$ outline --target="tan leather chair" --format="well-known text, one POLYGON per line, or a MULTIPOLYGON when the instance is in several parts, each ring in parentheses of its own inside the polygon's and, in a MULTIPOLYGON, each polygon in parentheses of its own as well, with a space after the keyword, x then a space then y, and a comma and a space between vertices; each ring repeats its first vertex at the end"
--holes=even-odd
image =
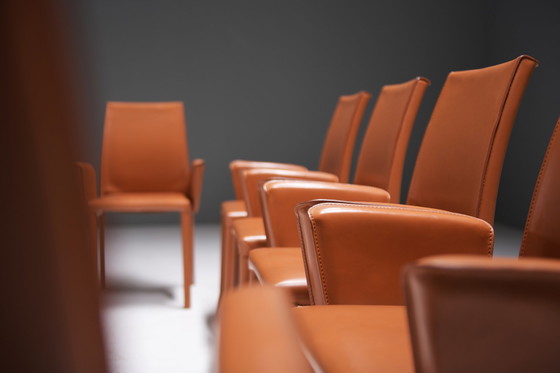
MULTIPOLYGON (((267 244, 271 247, 280 248, 286 248, 300 245, 296 217, 294 213, 294 207, 300 202, 315 198, 336 198, 350 201, 389 202, 389 194, 382 189, 368 186, 325 182, 282 180, 272 180, 265 183, 263 187, 263 205, 265 213, 264 222, 267 240, 267 244)), ((309 304, 309 297, 305 277, 300 283, 291 281, 291 277, 287 278, 281 277, 284 273, 283 259, 291 260, 290 256, 283 257, 279 248, 277 267, 279 272, 272 270, 266 273, 266 278, 259 277, 258 281, 284 286, 291 288, 295 304, 309 304)), ((240 257, 246 261, 252 250, 250 252, 240 244, 239 249, 240 257)), ((299 270, 302 263, 295 268, 299 270)), ((291 252, 286 249, 287 254, 291 252)))
MULTIPOLYGON (((427 79, 419 77, 404 83, 384 86, 381 91, 369 122, 362 146, 354 179, 355 183, 378 187, 393 193, 391 197, 396 201, 399 201, 403 166, 407 147, 414 120, 426 89, 429 83, 427 79)), ((252 219, 240 219, 233 224, 234 232, 240 257, 240 274, 247 271, 246 256, 249 250, 264 246, 265 233, 262 229, 263 224, 252 219), (260 229, 261 235, 261 240, 255 240, 254 236, 260 229)), ((243 175, 247 190, 246 199, 249 208, 255 206, 260 209, 259 205, 254 201, 258 201, 258 188, 253 187, 249 190, 250 185, 257 185, 265 179, 246 171, 243 175)), ((339 192, 333 192, 339 186, 322 191, 315 191, 315 198, 339 198, 339 192)), ((293 212, 286 221, 295 236, 297 232, 293 212)), ((304 200, 291 200, 285 204, 293 209, 296 203, 304 200)), ((382 198, 367 201, 386 201, 385 192, 381 192, 382 198)), ((249 276, 243 275, 240 280, 245 283, 249 276)), ((313 193, 304 193, 305 196, 313 198, 313 193)), ((310 186, 306 185, 305 190, 309 191, 310 186)), ((268 177, 275 177, 272 172, 268 177)), ((253 208, 253 215, 257 213, 253 208)))
MULTIPOLYGON (((371 97, 368 92, 360 92, 355 94, 340 96, 331 121, 323 146, 319 167, 319 171, 331 173, 341 180, 347 181, 350 170, 354 146, 359 127, 366 107, 371 97)), ((233 221, 239 218, 247 217, 247 209, 244 199, 242 181, 244 172, 253 169, 270 169, 303 171, 308 169, 299 165, 271 162, 264 162, 240 160, 234 160, 229 165, 235 193, 236 200, 224 201, 221 208, 222 266, 221 293, 230 288, 232 281, 229 269, 233 264, 228 258, 233 257, 230 252, 235 249, 232 241, 231 230, 233 221)))
POLYGON ((190 307, 190 286, 193 282, 193 213, 197 211, 199 206, 204 168, 204 162, 198 158, 189 164, 183 103, 177 102, 155 103, 137 103, 109 102, 107 106, 102 155, 100 197, 90 201, 90 208, 98 214, 100 240, 99 245, 100 279, 104 283, 104 214, 108 212, 166 212, 175 211, 180 213, 183 247, 184 285, 185 307, 190 307))
POLYGON ((560 118, 555 127, 544 159, 541 168, 534 191, 524 231, 524 234, 520 251, 520 256, 556 258, 560 259, 560 229, 558 229, 558 223, 560 220, 560 194, 558 191, 560 188, 560 140, 558 139, 560 130, 560 118))
MULTIPOLYGON (((254 248, 266 246, 267 242, 263 223, 259 191, 262 187, 263 182, 269 179, 279 179, 337 182, 339 178, 333 174, 317 171, 306 171, 263 169, 244 170, 243 179, 243 193, 245 202, 247 209, 247 217, 236 219, 231 222, 231 247, 226 247, 223 253, 222 262, 226 271, 230 271, 233 276, 225 277, 226 284, 231 284, 225 288, 230 288, 241 283, 247 283, 249 279, 249 274, 247 262, 247 256, 249 251, 254 248), (237 271, 232 270, 231 267, 237 268, 237 271)), ((229 272, 225 272, 224 277, 229 272)))
MULTIPOLYGON (((409 205, 425 206, 478 217, 492 224, 501 169, 510 133, 523 92, 537 61, 527 56, 520 56, 514 60, 488 68, 450 73, 439 97, 426 131, 417 159, 407 201, 409 205)), ((305 277, 299 248, 290 248, 290 254, 286 253, 286 248, 254 249, 249 256, 250 266, 256 277, 262 279, 271 278, 270 274, 274 272, 277 283, 301 283, 305 277), (286 264, 281 267, 278 260, 283 260, 286 264)), ((399 299, 396 293, 392 299, 399 299)))

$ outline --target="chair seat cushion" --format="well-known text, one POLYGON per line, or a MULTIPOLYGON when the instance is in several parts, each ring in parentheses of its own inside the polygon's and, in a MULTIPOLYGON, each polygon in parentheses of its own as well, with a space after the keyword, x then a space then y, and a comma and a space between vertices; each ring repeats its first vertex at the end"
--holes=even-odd
POLYGON ((232 223, 233 234, 237 242, 237 246, 239 251, 239 255, 243 257, 247 257, 249 252, 253 249, 266 246, 267 242, 264 225, 263 221, 261 217, 250 217, 246 218, 235 219, 232 223))
POLYGON ((314 359, 328 372, 397 372, 401 373, 414 372, 414 366, 405 306, 329 305, 322 306, 297 307, 292 310, 298 326, 301 331, 302 341, 306 348, 314 359))
POLYGON ((90 201, 90 208, 97 211, 142 212, 184 211, 191 208, 190 200, 183 194, 179 193, 119 193, 107 195, 101 197, 90 201))
POLYGON ((310 303, 303 258, 301 248, 297 247, 283 248, 261 248, 253 250, 249 253, 249 267, 255 274, 259 281, 264 284, 268 284, 280 287, 288 288, 296 304, 301 305, 309 305, 310 303))

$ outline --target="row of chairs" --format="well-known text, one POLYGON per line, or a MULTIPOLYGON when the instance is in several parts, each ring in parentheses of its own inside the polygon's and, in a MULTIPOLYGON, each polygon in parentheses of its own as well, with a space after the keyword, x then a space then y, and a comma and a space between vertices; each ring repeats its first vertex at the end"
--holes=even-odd
MULTIPOLYGON (((319 172, 297 169, 284 169, 294 165, 279 165, 282 169, 270 169, 271 163, 236 161, 231 162, 232 175, 239 200, 225 202, 222 206, 222 295, 238 286, 255 281, 289 288, 296 304, 305 305, 310 304, 307 279, 302 258, 297 225, 293 210, 297 203, 314 199, 333 199, 367 202, 399 202, 403 165, 411 129, 428 82, 424 77, 409 82, 383 87, 369 122, 356 170, 355 184, 346 184, 351 152, 346 149, 353 147, 358 119, 363 113, 363 102, 368 96, 363 94, 343 98, 337 108, 326 139, 321 165, 331 165, 335 162, 325 162, 327 150, 336 153, 342 161, 330 168, 322 168, 319 172), (281 181, 264 183, 270 178, 299 179, 298 183, 281 181)), ((528 56, 520 56, 514 60, 488 68, 450 73, 435 106, 418 155, 408 195, 407 205, 435 208, 476 217, 492 224, 501 169, 509 137, 523 93, 537 61, 528 56)), ((390 277, 396 284, 401 263, 395 263, 390 277)), ((394 293, 392 302, 399 302, 399 295, 394 293)), ((417 256, 412 254, 400 261, 411 260, 417 256)), ((457 247, 455 252, 464 253, 457 247)))
MULTIPOLYGON (((247 197, 253 180, 259 180, 251 187, 260 199, 261 217, 241 218, 243 211, 227 216, 230 231, 222 232, 226 244, 228 232, 240 257, 245 246, 251 278, 242 277, 231 268, 223 276, 218 322, 219 330, 218 370, 222 372, 305 372, 309 371, 344 372, 378 371, 397 372, 484 372, 559 371, 555 343, 560 331, 560 262, 548 259, 491 259, 494 239, 492 226, 498 182, 511 127, 525 87, 537 61, 526 56, 486 69, 450 73, 436 105, 419 153, 406 206, 397 204, 378 188, 329 182, 284 180, 290 172, 277 171, 282 180, 250 179, 257 172, 247 167, 236 175, 247 197), (263 231, 250 236, 241 236, 236 222, 261 219, 263 231), (253 282, 262 283, 263 287, 233 287, 253 282), (238 276, 232 285, 223 279, 233 273, 238 276), (312 305, 290 309, 289 305, 312 305), (276 247, 256 248, 262 244, 276 247)), ((538 179, 527 220, 520 255, 560 259, 560 237, 556 228, 560 212, 560 167, 559 120, 553 134, 538 179)), ((240 166, 233 162, 232 172, 240 166)), ((245 198, 247 214, 251 211, 245 198)))

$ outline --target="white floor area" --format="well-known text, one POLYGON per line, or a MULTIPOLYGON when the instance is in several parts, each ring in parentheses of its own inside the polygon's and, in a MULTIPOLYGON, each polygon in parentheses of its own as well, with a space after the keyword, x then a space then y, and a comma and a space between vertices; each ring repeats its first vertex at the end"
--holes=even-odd
MULTIPOLYGON (((219 225, 198 225, 195 232, 195 284, 192 288, 192 308, 182 309, 182 274, 180 233, 178 226, 134 226, 108 229, 106 250, 107 280, 106 304, 104 313, 107 354, 112 373, 164 373, 187 372, 204 373, 212 371, 214 358, 213 335, 210 327, 219 292, 220 244, 219 225)), ((497 224, 495 256, 517 256, 520 245, 521 231, 497 224)))
POLYGON ((107 230, 106 258, 107 286, 104 316, 107 354, 111 373, 164 373, 187 372, 204 373, 212 371, 213 357, 213 338, 210 326, 219 293, 220 241, 219 225, 199 225, 195 231, 195 284, 191 289, 191 309, 183 309, 181 245, 179 226, 144 226, 111 228, 107 230))

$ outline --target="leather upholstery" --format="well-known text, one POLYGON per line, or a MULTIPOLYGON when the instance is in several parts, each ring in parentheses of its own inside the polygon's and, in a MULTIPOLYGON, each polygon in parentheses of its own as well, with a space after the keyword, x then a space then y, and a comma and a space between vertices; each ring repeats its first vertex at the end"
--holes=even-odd
MULTIPOLYGON (((366 131, 359 156, 354 180, 355 184, 369 185, 389 191, 391 201, 399 202, 403 166, 412 127, 419 107, 426 89, 429 84, 428 79, 419 77, 404 83, 384 86, 379 94, 366 131)), ((308 304, 307 291, 302 287, 304 271, 302 263, 294 267, 285 267, 285 279, 281 275, 281 270, 277 262, 287 260, 287 253, 274 250, 267 253, 260 251, 255 254, 255 261, 251 266, 255 271, 256 277, 262 281, 271 280, 276 284, 299 284, 293 288, 293 297, 298 300, 298 304, 308 304), (293 276, 299 272, 299 278, 293 276)), ((287 262, 296 263, 303 258, 300 253, 294 252, 294 256, 287 262)), ((294 234, 290 246, 300 246, 294 234)), ((294 218, 291 212, 285 215, 289 216, 289 222, 294 218)), ((308 199, 319 198, 319 195, 313 196, 309 195, 308 199)))
POLYGON ((353 95, 341 96, 340 97, 331 121, 324 143, 318 170, 331 173, 337 176, 341 182, 348 182, 354 146, 359 126, 368 103, 371 97, 370 93, 362 91, 353 95))
POLYGON ((223 294, 235 285, 234 280, 239 277, 236 273, 237 267, 235 263, 235 258, 236 254, 232 248, 234 247, 232 233, 231 235, 232 224, 234 220, 244 217, 247 217, 247 213, 244 201, 240 200, 232 200, 230 201, 223 201, 221 208, 221 269, 220 294, 223 294))
POLYGON ((289 288, 292 300, 292 304, 299 305, 309 305, 310 301, 306 277, 301 274, 305 274, 305 270, 301 247, 283 247, 257 248, 250 251, 249 256, 248 266, 251 272, 259 283, 272 285, 283 288, 289 288))
POLYGON ((560 371, 560 361, 558 357, 558 339, 560 329, 560 261, 537 259, 488 259, 473 257, 439 257, 425 259, 405 270, 405 280, 407 300, 416 369, 417 373, 430 372, 556 372, 560 371))
POLYGON ((251 367, 257 366, 257 371, 269 371, 265 364, 267 360, 290 372, 306 371, 299 365, 286 368, 282 363, 300 359, 303 350, 313 370, 336 373, 341 372, 480 372, 484 373, 519 372, 556 372, 560 370, 560 361, 557 357, 557 340, 560 328, 560 261, 547 259, 493 259, 477 256, 446 255, 426 258, 406 267, 403 276, 408 306, 351 305, 312 306, 292 308, 290 318, 287 298, 279 299, 280 290, 268 287, 242 289, 239 297, 234 293, 228 297, 227 307, 221 307, 220 319, 227 319, 230 325, 220 324, 221 336, 225 330, 228 338, 220 340, 219 367, 243 366, 242 371, 252 372, 251 367), (238 311, 230 311, 234 307, 238 307, 238 311), (292 347, 301 347, 297 352, 292 347))
POLYGON ((218 346, 217 372, 224 373, 259 373, 263 372, 278 373, 301 373, 313 371, 307 361, 297 341, 297 330, 290 311, 286 306, 288 300, 283 290, 266 287, 254 287, 240 289, 223 297, 218 318, 218 325, 219 329, 217 346, 218 346))
POLYGON ((190 210, 191 205, 189 200, 183 193, 123 193, 119 194, 112 194, 90 201, 90 207, 97 211, 134 212, 152 212, 177 211, 190 210))
POLYGON ((560 134, 560 120, 558 120, 555 127, 546 152, 536 184, 528 215, 520 252, 520 256, 531 256, 555 258, 560 258, 560 229, 558 229, 558 223, 560 220, 560 134))
POLYGON ((274 169, 295 170, 304 171, 308 169, 303 166, 292 164, 272 162, 265 162, 241 160, 235 160, 229 163, 230 170, 235 194, 237 200, 243 200, 242 181, 243 176, 243 172, 250 169, 274 169))
POLYGON ((391 197, 391 202, 400 203, 400 192, 404 162, 412 128, 421 102, 427 87, 430 83, 428 79, 420 77, 404 83, 383 86, 378 97, 367 128, 357 162, 354 180, 354 184, 374 186, 388 191, 391 197))
POLYGON ((233 281, 235 285, 246 284, 249 282, 250 276, 248 270, 248 254, 253 249, 266 246, 267 240, 264 231, 263 219, 259 217, 246 217, 248 218, 234 220, 232 226, 232 236, 233 246, 230 252, 234 253, 234 257, 231 264, 237 266, 237 276, 233 281))
POLYGON ((264 224, 268 241, 270 247, 291 247, 300 245, 300 239, 298 231, 298 224, 294 210, 299 203, 314 199, 326 198, 353 201, 378 202, 388 202, 389 196, 386 191, 375 187, 347 184, 313 181, 279 180, 271 180, 264 184, 261 191, 261 196, 264 209, 264 224))
POLYGON ((409 337, 405 308, 401 306, 382 306, 335 305, 331 306, 319 306, 297 307, 292 309, 304 348, 308 353, 309 359, 315 362, 324 372, 335 373, 362 372, 403 373, 414 372, 413 356, 409 337))
POLYGON ((491 255, 493 246, 493 229, 487 222, 470 216, 439 210, 412 206, 393 204, 330 202, 311 201, 298 206, 297 212, 303 246, 306 272, 312 304, 403 304, 403 299, 400 289, 400 273, 402 266, 425 256, 449 253, 491 255))
POLYGON ((188 186, 190 167, 187 148, 184 112, 182 103, 178 102, 164 103, 135 103, 109 102, 107 106, 103 141, 101 175, 101 194, 121 193, 164 192, 178 192, 185 193, 188 186))
POLYGON ((322 182, 285 180, 271 180, 264 184, 261 194, 265 213, 264 220, 268 245, 275 249, 268 248, 252 250, 248 253, 249 257, 245 265, 253 271, 257 279, 272 281, 268 283, 280 286, 290 286, 297 304, 309 305, 308 290, 301 284, 305 283, 303 268, 301 261, 301 251, 294 256, 292 251, 283 253, 281 248, 299 246, 300 240, 298 233, 298 226, 294 210, 297 204, 315 198, 332 198, 353 201, 387 202, 389 198, 388 193, 382 189, 367 186, 322 182), (299 273, 298 278, 293 276, 299 273))
MULTIPOLYGON (((254 248, 266 246, 266 239, 265 232, 262 220, 259 218, 255 222, 255 217, 261 217, 261 205, 258 191, 264 181, 273 178, 324 181, 330 181, 335 182, 339 180, 335 175, 323 172, 279 169, 254 169, 243 171, 241 184, 249 218, 243 219, 235 219, 229 222, 232 237, 228 238, 227 244, 232 245, 223 247, 223 251, 234 252, 225 255, 224 258, 229 261, 224 263, 224 266, 231 266, 237 263, 238 269, 238 281, 245 284, 249 279, 247 260, 248 251, 254 248), (235 255, 240 255, 236 259, 235 255)), ((226 281, 237 283, 237 281, 231 279, 226 281)))
POLYGON ((90 208, 99 214, 99 237, 100 273, 102 284, 104 280, 104 257, 103 212, 153 212, 176 211, 180 213, 183 248, 184 284, 185 308, 190 306, 190 286, 193 282, 192 265, 193 258, 192 247, 193 214, 199 207, 205 165, 203 160, 197 159, 189 164, 184 111, 182 102, 140 103, 109 102, 107 105, 102 153, 100 198, 90 200, 90 208))
POLYGON ((436 104, 419 150, 409 191, 407 204, 427 206, 479 217, 492 224, 494 218, 496 197, 504 157, 510 134, 521 98, 532 72, 537 65, 537 61, 530 56, 521 56, 513 60, 499 65, 476 70, 453 72, 449 74, 436 104))
MULTIPOLYGON (((479 217, 491 223, 493 221, 495 200, 503 158, 513 122, 522 94, 532 71, 536 66, 536 60, 527 56, 522 56, 514 60, 503 64, 482 69, 450 73, 441 93, 427 128, 417 161, 408 199, 410 205, 426 206, 479 217)), ((392 304, 402 302, 397 287, 391 286, 395 293, 386 299, 392 304)), ((293 276, 295 268, 285 270, 293 276)), ((393 268, 393 277, 399 269, 393 268)), ((353 268, 347 268, 347 272, 353 272, 353 268)), ((274 261, 272 252, 269 260, 274 261)), ((265 270, 253 265, 259 271, 265 270)), ((363 298, 361 301, 371 302, 363 298)), ((259 277, 266 277, 261 273, 259 277)))
POLYGON ((308 180, 334 182, 338 182, 338 177, 333 174, 324 172, 316 171, 286 170, 268 169, 254 169, 244 171, 242 178, 242 189, 243 199, 246 205, 248 215, 253 217, 262 216, 262 211, 259 192, 264 182, 269 179, 277 178, 299 180, 308 180))

